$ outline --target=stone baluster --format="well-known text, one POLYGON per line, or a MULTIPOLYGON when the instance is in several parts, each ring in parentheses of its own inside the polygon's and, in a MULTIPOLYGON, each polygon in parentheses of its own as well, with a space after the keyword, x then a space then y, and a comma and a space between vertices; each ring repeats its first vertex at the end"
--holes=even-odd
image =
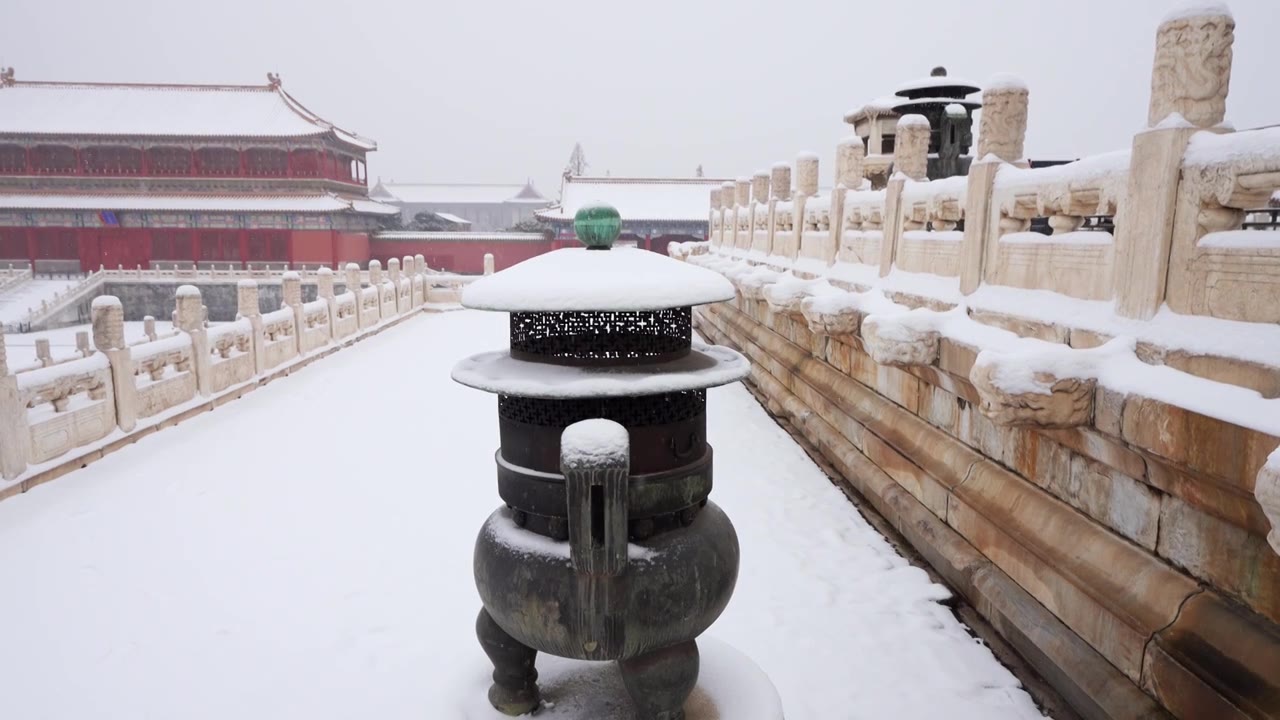
POLYGON ((710 190, 710 206, 708 216, 708 235, 707 239, 714 245, 720 245, 721 241, 721 234, 717 232, 716 225, 716 218, 723 218, 722 208, 721 190, 718 186, 710 190))
POLYGON ((750 219, 750 206, 751 178, 741 177, 735 180, 735 204, 737 208, 735 215, 733 230, 734 234, 733 247, 740 248, 749 247, 749 228, 745 232, 741 227, 744 219, 750 219))
POLYGON ((353 295, 355 306, 355 314, 357 321, 357 328, 364 328, 366 325, 362 311, 362 286, 360 276, 360 267, 355 263, 347 263, 344 269, 346 290, 353 295))
POLYGON ((93 350, 90 344, 90 336, 88 331, 77 331, 75 337, 77 352, 81 357, 88 357, 93 354, 93 350))
POLYGON ((260 374, 264 372, 266 363, 265 352, 265 331, 259 303, 259 288, 256 280, 244 279, 237 282, 237 320, 246 319, 250 321, 255 369, 255 374, 260 374))
POLYGON ((144 334, 148 341, 154 341, 157 339, 156 320, 154 316, 146 315, 143 320, 144 324, 144 334))
POLYGON ((916 181, 927 180, 928 151, 931 131, 928 119, 921 115, 906 115, 898 120, 894 159, 894 171, 916 181))
POLYGON ((113 296, 99 296, 93 300, 91 307, 91 317, 94 347, 108 358, 110 369, 117 424, 122 431, 129 432, 136 426, 137 414, 137 397, 131 353, 125 342, 123 306, 118 298, 113 296))
POLYGON ((35 348, 37 360, 42 367, 49 367, 53 365, 54 361, 52 357, 50 341, 47 337, 42 337, 35 340, 35 348))
POLYGON ((16 377, 10 374, 8 366, 5 337, 2 329, 0 329, 0 478, 11 481, 25 470, 29 451, 30 435, 26 420, 26 409, 21 400, 16 377))
POLYGON ((989 80, 983 94, 983 109, 979 132, 978 161, 982 160, 992 154, 1004 162, 1015 163, 1023 162, 1029 103, 1029 89, 1018 77, 1000 73, 989 80))
POLYGON ((200 290, 192 285, 183 285, 176 290, 175 309, 172 316, 172 321, 175 328, 189 336, 191 341, 192 368, 196 378, 197 390, 201 396, 207 397, 212 394, 212 382, 211 355, 206 324, 207 310, 203 304, 200 290))
POLYGON ((819 159, 816 153, 809 152, 802 152, 797 156, 796 165, 796 188, 797 196, 813 197, 817 194, 819 183, 819 159))
POLYGON ((1192 135, 1200 129, 1216 127, 1223 122, 1233 60, 1234 22, 1224 5, 1206 3, 1195 9, 1171 15, 1157 30, 1148 121, 1150 128, 1134 136, 1126 195, 1119 205, 1116 221, 1116 237, 1128 239, 1116 246, 1114 289, 1119 314, 1143 320, 1152 318, 1169 295, 1169 282, 1179 287, 1172 294, 1182 295, 1190 256, 1199 237, 1195 213, 1213 208, 1196 208, 1194 213, 1175 213, 1185 151, 1192 135), (1178 238, 1180 263, 1170 266, 1175 234, 1178 238))
POLYGON ((400 259, 393 257, 388 260, 388 273, 390 282, 394 289, 394 295, 397 315, 403 313, 408 309, 402 305, 400 290, 402 277, 401 272, 400 259))
POLYGON ((751 193, 753 201, 762 205, 767 204, 770 198, 770 175, 768 171, 761 170, 756 172, 752 178, 752 184, 751 193))
POLYGON ((981 121, 977 154, 968 174, 965 210, 965 226, 960 255, 960 271, 961 291, 966 294, 976 291, 981 284, 987 267, 993 260, 1001 230, 998 222, 992 223, 992 201, 995 177, 1003 163, 1022 163, 1029 101, 1029 90, 1023 81, 1012 75, 998 74, 987 81, 983 96, 984 107, 981 121))
POLYGON ((294 330, 293 334, 296 352, 300 355, 304 352, 303 335, 307 332, 307 328, 303 306, 301 288, 301 278, 297 272, 290 271, 284 273, 282 277, 282 308, 291 308, 294 319, 294 330))
POLYGON ((778 162, 773 165, 771 171, 772 176, 771 181, 771 189, 773 197, 781 201, 787 201, 791 199, 792 195, 791 182, 792 184, 792 175, 790 165, 784 162, 778 162))
POLYGON ((837 148, 838 165, 836 183, 850 190, 859 190, 862 184, 864 171, 865 147, 860 137, 850 136, 841 141, 837 148))
POLYGON ((425 275, 428 270, 424 255, 418 254, 414 256, 416 272, 420 275, 425 275))
POLYGON ((495 261, 493 253, 485 253, 483 260, 483 274, 487 276, 493 274, 495 270, 495 261))
POLYGON ((332 340, 338 338, 337 321, 337 306, 334 285, 334 278, 332 270, 326 266, 320 266, 316 272, 317 298, 325 301, 328 313, 329 338, 332 340))
POLYGON ((369 279, 370 286, 375 287, 380 287, 382 280, 382 266, 380 261, 375 259, 369 261, 368 265, 369 279))

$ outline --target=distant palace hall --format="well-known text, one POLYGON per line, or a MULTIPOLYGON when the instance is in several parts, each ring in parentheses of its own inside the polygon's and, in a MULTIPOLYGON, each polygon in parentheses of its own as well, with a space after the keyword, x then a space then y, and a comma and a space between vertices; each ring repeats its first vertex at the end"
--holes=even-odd
POLYGON ((365 157, 377 143, 337 126, 310 111, 283 89, 279 76, 270 73, 266 85, 109 84, 17 81, 11 68, 0 72, 0 262, 30 263, 39 271, 80 271, 106 267, 288 263, 299 266, 332 265, 369 259, 369 237, 381 217, 398 214, 397 208, 368 198, 365 157))

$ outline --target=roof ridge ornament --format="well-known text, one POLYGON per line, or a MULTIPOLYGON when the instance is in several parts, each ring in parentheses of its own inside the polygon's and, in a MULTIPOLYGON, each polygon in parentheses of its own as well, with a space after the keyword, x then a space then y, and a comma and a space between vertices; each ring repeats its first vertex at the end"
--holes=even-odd
POLYGON ((273 90, 281 88, 282 83, 281 78, 279 74, 274 72, 267 72, 267 78, 269 87, 273 90))
POLYGON ((15 70, 13 67, 6 67, 4 68, 0 68, 0 87, 12 87, 16 85, 15 70))

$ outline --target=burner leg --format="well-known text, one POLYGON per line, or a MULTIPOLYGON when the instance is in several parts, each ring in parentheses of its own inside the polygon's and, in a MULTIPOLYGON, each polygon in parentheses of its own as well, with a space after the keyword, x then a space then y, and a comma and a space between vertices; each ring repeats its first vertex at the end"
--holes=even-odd
POLYGON ((482 608, 476 622, 476 632, 482 648, 495 667, 493 674, 494 682, 489 691, 488 698, 493 707, 504 714, 514 716, 530 713, 539 707, 540 701, 535 664, 536 650, 523 645, 509 635, 496 624, 486 610, 482 608))
POLYGON ((631 659, 618 661, 625 687, 637 709, 640 720, 685 720, 683 706, 696 684, 699 671, 699 654, 695 641, 688 641, 631 659))

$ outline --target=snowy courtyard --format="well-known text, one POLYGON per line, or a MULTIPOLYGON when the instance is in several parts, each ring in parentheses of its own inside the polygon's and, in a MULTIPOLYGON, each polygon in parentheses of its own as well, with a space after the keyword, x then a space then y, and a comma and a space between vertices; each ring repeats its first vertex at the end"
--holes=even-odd
MULTIPOLYGON (((417 317, 217 410, 151 436, 80 471, 0 504, 0 573, 8 589, 0 598, 0 718, 40 718, 218 718, 453 718, 458 686, 484 686, 485 660, 472 631, 479 602, 472 577, 471 549, 477 530, 499 502, 492 455, 498 444, 495 400, 450 381, 450 369, 461 357, 506 346, 507 315, 469 311, 417 317)), ((900 718, 998 719, 1041 717, 1017 681, 942 603, 951 593, 900 557, 742 386, 709 391, 708 427, 717 454, 714 499, 734 521, 742 545, 741 573, 733 600, 708 634, 746 653, 771 677, 792 720, 900 718)))

